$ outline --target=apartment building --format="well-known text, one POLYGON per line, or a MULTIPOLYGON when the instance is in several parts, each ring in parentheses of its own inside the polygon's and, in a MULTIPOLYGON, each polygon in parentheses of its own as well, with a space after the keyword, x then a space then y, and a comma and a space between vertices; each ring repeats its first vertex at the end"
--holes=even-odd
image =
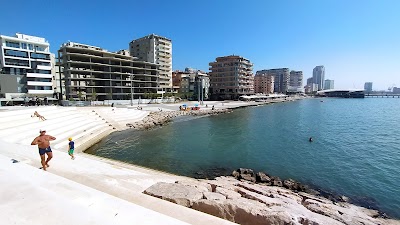
POLYGON ((200 70, 196 70, 191 68, 185 68, 185 71, 180 71, 178 70, 173 72, 173 86, 178 86, 179 88, 178 93, 185 93, 193 97, 193 99, 208 99, 209 95, 210 80, 208 74, 200 70))
POLYGON ((65 82, 65 91, 62 91, 65 95, 67 99, 94 100, 124 100, 131 99, 131 95, 135 98, 143 97, 144 93, 156 93, 159 86, 158 68, 157 64, 148 62, 140 61, 136 58, 126 54, 126 51, 111 52, 95 46, 71 42, 67 42, 62 45, 58 52, 60 76, 62 77, 60 80, 65 82))
POLYGON ((16 98, 20 98, 25 96, 32 97, 36 96, 41 97, 53 97, 53 79, 54 73, 53 69, 54 65, 54 55, 51 54, 49 48, 49 44, 44 38, 17 33, 14 37, 1 35, 0 36, 0 98, 11 99, 16 98))
POLYGON ((144 37, 131 41, 129 45, 129 51, 131 56, 136 57, 141 61, 151 62, 159 65, 159 85, 160 91, 163 90, 170 92, 172 91, 172 41, 165 37, 160 36, 153 34, 151 34, 144 37))
POLYGON ((295 71, 294 70, 290 71, 290 73, 289 86, 293 88, 302 88, 303 86, 303 72, 301 71, 295 71))
POLYGON ((256 93, 269 94, 274 93, 274 77, 270 74, 269 74, 265 71, 257 71, 255 76, 254 79, 254 92, 256 93))
POLYGON ((334 89, 334 80, 326 79, 324 82, 324 90, 334 89))
POLYGON ((286 93, 289 87, 290 83, 290 73, 288 68, 276 68, 278 69, 273 69, 263 70, 257 71, 257 73, 264 74, 274 77, 274 92, 279 93, 286 93))
POLYGON ((253 65, 249 60, 243 57, 235 55, 228 55, 230 56, 217 57, 216 61, 209 63, 210 69, 209 78, 210 76, 210 91, 212 98, 220 100, 225 99, 238 99, 240 95, 254 94, 254 86, 253 65))

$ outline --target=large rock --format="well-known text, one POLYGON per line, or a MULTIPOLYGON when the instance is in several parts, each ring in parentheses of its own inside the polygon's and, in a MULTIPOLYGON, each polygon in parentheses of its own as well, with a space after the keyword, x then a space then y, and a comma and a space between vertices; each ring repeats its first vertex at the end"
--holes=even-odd
POLYGON ((195 180, 182 180, 174 182, 180 184, 187 186, 196 188, 201 191, 204 192, 211 192, 212 190, 212 189, 211 185, 206 183, 195 180))
POLYGON ((256 175, 256 180, 257 182, 266 183, 268 185, 272 184, 271 183, 271 178, 264 173, 262 172, 258 172, 256 175))
POLYGON ((219 193, 213 192, 204 192, 203 195, 204 195, 204 199, 211 200, 223 200, 228 199, 225 196, 219 193))
POLYGON ((234 199, 243 197, 241 195, 241 194, 235 191, 223 188, 224 187, 216 187, 215 192, 223 195, 228 199, 234 199))
POLYGON ((193 187, 188 186, 181 184, 173 183, 169 183, 159 182, 146 189, 144 192, 146 194, 166 200, 187 207, 191 207, 193 202, 197 201, 203 198, 203 192, 193 187))
POLYGON ((202 199, 193 203, 193 209, 195 209, 206 213, 238 223, 244 225, 263 225, 267 224, 276 225, 290 225, 295 224, 292 220, 289 213, 281 211, 279 212, 274 212, 270 211, 266 208, 264 204, 255 201, 244 199, 229 199, 222 201, 215 201, 202 199))

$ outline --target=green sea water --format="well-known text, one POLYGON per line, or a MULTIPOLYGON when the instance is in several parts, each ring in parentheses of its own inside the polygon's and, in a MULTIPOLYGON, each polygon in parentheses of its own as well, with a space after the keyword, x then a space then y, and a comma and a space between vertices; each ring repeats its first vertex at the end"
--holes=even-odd
POLYGON ((400 218, 400 98, 383 98, 347 99, 325 98, 322 103, 320 99, 311 99, 240 109, 228 114, 193 119, 189 117, 178 118, 175 122, 156 129, 145 131, 127 131, 115 133, 100 143, 96 148, 92 148, 88 153, 97 155, 176 174, 194 177, 205 176, 213 172, 229 172, 240 167, 250 168, 284 178, 292 178, 301 182, 332 192, 348 196, 364 206, 376 207, 394 217, 400 218), (308 137, 313 137, 314 142, 310 143, 308 137))

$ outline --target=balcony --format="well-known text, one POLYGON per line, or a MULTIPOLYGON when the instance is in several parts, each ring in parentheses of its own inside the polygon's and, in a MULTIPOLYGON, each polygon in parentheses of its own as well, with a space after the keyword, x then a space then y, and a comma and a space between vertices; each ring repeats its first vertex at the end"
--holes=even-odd
POLYGON ((27 73, 27 77, 31 77, 42 78, 52 78, 53 76, 52 74, 48 74, 32 73, 27 73))
POLYGON ((55 92, 52 90, 32 90, 28 89, 28 94, 52 94, 55 92))
POLYGON ((53 68, 51 66, 37 65, 37 69, 42 70, 50 70, 53 68))
POLYGON ((52 82, 48 82, 34 81, 27 81, 27 85, 30 86, 51 86, 53 85, 52 82))

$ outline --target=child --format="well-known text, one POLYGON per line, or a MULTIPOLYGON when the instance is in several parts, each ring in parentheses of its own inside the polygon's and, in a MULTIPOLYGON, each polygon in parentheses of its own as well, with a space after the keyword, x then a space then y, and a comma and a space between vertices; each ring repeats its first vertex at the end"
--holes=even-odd
POLYGON ((74 152, 74 141, 72 141, 72 137, 70 137, 68 138, 69 142, 69 147, 68 154, 72 157, 70 158, 74 160, 75 158, 73 154, 74 152))

